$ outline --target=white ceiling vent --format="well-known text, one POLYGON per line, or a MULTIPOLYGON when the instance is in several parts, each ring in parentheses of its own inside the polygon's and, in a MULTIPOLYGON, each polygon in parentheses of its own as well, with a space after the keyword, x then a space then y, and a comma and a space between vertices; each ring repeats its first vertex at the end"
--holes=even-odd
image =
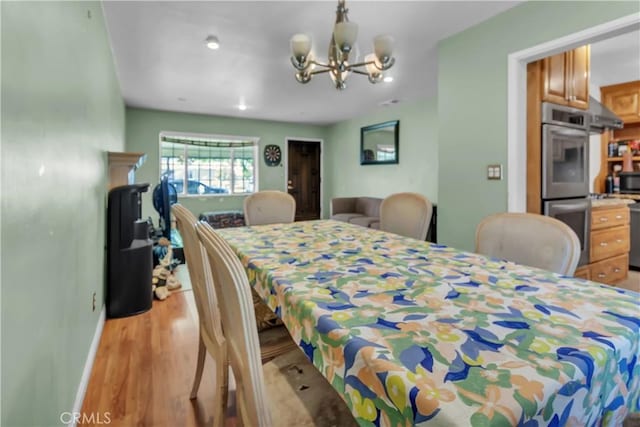
POLYGON ((400 101, 397 99, 390 99, 392 100, 387 100, 380 103, 378 104, 381 106, 385 107, 392 106, 399 103, 400 101))

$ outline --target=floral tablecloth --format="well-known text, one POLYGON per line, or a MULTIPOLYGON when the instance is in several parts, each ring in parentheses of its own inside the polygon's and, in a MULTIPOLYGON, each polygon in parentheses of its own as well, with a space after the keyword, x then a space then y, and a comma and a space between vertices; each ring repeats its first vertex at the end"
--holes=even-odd
POLYGON ((629 411, 638 412, 640 403, 640 331, 639 294, 453 249, 340 222, 325 220, 218 230, 233 247, 246 268, 250 282, 273 310, 281 317, 295 340, 347 403, 360 425, 400 426, 417 425, 503 426, 619 425, 629 411))

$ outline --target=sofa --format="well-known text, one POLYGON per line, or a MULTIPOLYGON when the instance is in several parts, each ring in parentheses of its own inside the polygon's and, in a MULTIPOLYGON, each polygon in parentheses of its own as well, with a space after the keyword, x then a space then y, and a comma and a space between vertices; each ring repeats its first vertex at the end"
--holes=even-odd
POLYGON ((199 220, 208 222, 214 229, 233 227, 240 227, 245 226, 244 215, 243 211, 237 211, 220 211, 204 212, 199 215, 199 220))
POLYGON ((331 199, 331 219, 351 223, 365 227, 380 229, 380 207, 382 200, 381 198, 367 197, 340 197, 331 199))

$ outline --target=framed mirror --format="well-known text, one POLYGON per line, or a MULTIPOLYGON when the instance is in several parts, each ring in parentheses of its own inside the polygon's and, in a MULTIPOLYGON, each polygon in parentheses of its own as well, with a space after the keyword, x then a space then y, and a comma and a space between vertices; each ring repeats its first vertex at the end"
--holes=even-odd
POLYGON ((399 161, 399 120, 395 120, 363 127, 361 129, 361 148, 360 146, 361 165, 384 164, 397 164, 399 161))

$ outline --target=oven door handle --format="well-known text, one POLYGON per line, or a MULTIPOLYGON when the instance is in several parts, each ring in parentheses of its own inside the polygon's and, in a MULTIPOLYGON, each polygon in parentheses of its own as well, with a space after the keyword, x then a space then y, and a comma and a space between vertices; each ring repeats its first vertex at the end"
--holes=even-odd
POLYGON ((553 204, 552 209, 555 211, 560 211, 564 213, 586 211, 588 208, 588 203, 582 203, 578 204, 572 203, 574 204, 553 204))
POLYGON ((577 137, 588 138, 589 135, 587 131, 583 129, 577 129, 569 128, 561 126, 550 126, 551 133, 556 134, 567 136, 577 137))

